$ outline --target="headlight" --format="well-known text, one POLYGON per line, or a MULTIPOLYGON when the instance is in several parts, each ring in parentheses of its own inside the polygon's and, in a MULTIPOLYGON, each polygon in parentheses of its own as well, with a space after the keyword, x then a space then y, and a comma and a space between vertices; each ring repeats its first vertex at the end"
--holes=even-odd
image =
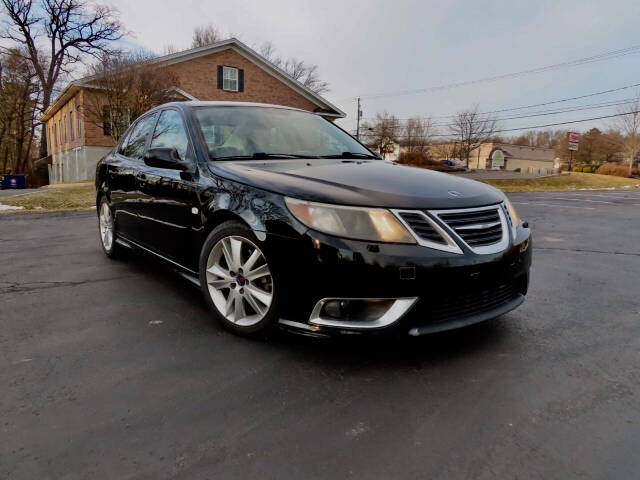
POLYGON ((304 201, 291 198, 285 198, 286 205, 295 217, 306 226, 315 230, 336 236, 369 241, 399 243, 416 243, 414 238, 407 230, 394 216, 389 210, 375 208, 364 208, 324 204, 304 201))
POLYGON ((520 223, 520 219, 515 209, 511 203, 505 195, 505 197, 504 202, 507 208, 509 215, 510 215, 513 222, 514 227, 517 227, 520 223))

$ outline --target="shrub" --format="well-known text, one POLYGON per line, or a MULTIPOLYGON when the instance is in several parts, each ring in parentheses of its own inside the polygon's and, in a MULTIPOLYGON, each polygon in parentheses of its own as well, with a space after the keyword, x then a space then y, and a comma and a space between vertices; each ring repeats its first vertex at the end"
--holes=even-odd
POLYGON ((585 173, 592 173, 596 170, 591 166, 587 165, 582 168, 582 172, 585 173))
POLYGON ((574 166, 572 169, 573 172, 582 172, 582 167, 580 166, 574 166))
POLYGON ((411 165, 419 165, 421 166, 429 163, 426 153, 422 152, 402 152, 399 156, 398 161, 399 163, 411 165))
POLYGON ((597 169, 595 173, 603 175, 611 175, 623 177, 629 177, 629 167, 625 165, 619 165, 610 163, 606 163, 597 169))

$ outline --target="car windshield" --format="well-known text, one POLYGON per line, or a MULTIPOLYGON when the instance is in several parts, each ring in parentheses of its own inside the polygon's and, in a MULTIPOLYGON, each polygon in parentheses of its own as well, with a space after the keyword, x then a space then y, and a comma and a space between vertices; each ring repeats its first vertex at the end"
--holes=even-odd
POLYGON ((357 141, 328 121, 314 114, 281 108, 228 106, 230 107, 199 107, 194 110, 211 159, 290 157, 299 158, 337 157, 342 158, 374 158, 371 153, 357 141))

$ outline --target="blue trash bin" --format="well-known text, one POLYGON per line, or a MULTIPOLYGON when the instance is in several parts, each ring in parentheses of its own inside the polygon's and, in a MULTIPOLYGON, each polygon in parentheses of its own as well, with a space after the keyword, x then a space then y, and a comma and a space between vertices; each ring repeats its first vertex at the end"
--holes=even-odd
POLYGON ((5 175, 2 181, 2 189, 22 189, 26 188, 26 175, 22 175, 18 174, 19 175, 5 175))

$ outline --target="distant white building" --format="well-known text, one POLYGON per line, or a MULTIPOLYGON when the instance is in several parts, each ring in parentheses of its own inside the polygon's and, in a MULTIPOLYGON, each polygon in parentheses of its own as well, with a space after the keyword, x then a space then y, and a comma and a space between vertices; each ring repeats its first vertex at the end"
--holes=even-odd
POLYGON ((537 173, 541 174, 554 172, 556 161, 555 149, 490 142, 482 145, 471 153, 469 164, 469 169, 507 170, 512 171, 518 170, 524 173, 537 173))

